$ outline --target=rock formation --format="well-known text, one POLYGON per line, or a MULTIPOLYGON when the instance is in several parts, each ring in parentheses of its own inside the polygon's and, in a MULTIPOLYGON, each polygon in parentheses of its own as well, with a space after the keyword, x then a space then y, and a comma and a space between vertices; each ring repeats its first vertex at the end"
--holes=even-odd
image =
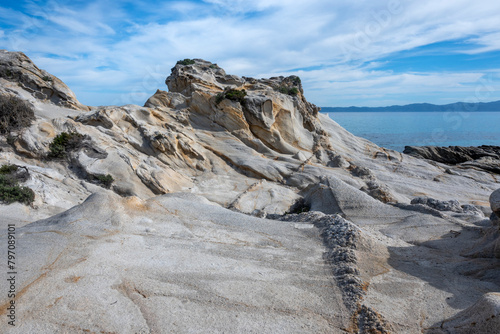
MULTIPOLYGON (((34 204, 0 204, 2 240, 6 240, 9 223, 16 225, 18 275, 16 282, 16 328, 1 322, 2 333, 102 332, 131 333, 247 332, 298 333, 438 333, 471 332, 494 333, 491 319, 498 317, 500 270, 497 253, 498 225, 488 218, 497 207, 487 200, 500 185, 497 173, 465 164, 449 165, 387 150, 347 132, 306 100, 298 76, 258 79, 229 75, 217 65, 201 59, 176 64, 166 82, 169 91, 158 90, 142 107, 134 105, 92 108, 81 105, 63 83, 47 92, 47 86, 60 81, 51 75, 52 83, 43 80, 44 73, 22 54, 3 51, 0 58, 2 73, 0 92, 24 98, 34 107, 36 119, 31 126, 0 137, 0 165, 19 165, 30 174, 22 184, 35 192, 34 204), (62 132, 77 139, 78 144, 54 148, 62 132), (54 158, 62 149, 64 156, 54 158)), ((5 293, 0 299, 4 320, 10 300, 5 293)), ((1 247, 0 258, 7 259, 7 247, 1 247)), ((0 290, 9 290, 3 279, 0 290)))
POLYGON ((498 174, 500 174, 500 146, 494 146, 484 145, 477 147, 466 147, 454 146, 446 147, 424 146, 419 147, 411 146, 406 146, 404 152, 415 157, 432 160, 446 164, 463 166, 469 168, 477 168, 498 174))

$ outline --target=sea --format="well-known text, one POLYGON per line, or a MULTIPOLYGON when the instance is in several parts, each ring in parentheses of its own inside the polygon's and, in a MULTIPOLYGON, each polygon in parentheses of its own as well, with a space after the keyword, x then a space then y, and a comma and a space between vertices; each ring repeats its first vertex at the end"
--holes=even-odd
POLYGON ((357 136, 365 138, 380 146, 402 152, 405 146, 423 146, 427 145, 438 146, 470 146, 493 145, 500 146, 500 111, 478 112, 449 111, 447 112, 327 112, 328 116, 350 132, 357 136))

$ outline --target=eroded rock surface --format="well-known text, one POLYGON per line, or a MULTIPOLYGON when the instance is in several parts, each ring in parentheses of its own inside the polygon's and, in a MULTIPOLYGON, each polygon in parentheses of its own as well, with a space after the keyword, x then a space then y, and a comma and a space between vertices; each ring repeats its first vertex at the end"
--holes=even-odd
MULTIPOLYGON (((305 99, 300 79, 294 76, 258 79, 228 75, 220 66, 198 58, 189 65, 176 64, 166 81, 169 91, 159 89, 142 107, 133 105, 85 109, 69 93, 56 99, 35 93, 47 82, 29 86, 23 76, 29 66, 38 77, 45 74, 26 59, 19 64, 4 59, 24 59, 25 55, 2 53, 2 67, 20 75, 1 79, 1 90, 27 100, 34 106, 36 119, 30 127, 0 137, 0 163, 21 166, 29 173, 22 185, 32 188, 36 196, 33 206, 0 204, 2 238, 6 237, 7 224, 16 224, 20 270, 16 303, 19 326, 12 328, 0 323, 3 331, 18 333, 110 332, 129 333, 249 332, 298 333, 418 333, 437 329, 436 324, 461 325, 465 334, 475 321, 487 333, 494 332, 474 314, 479 307, 483 318, 497 311, 497 300, 490 297, 499 290, 498 224, 488 218, 496 208, 488 198, 500 186, 496 172, 464 163, 455 166, 424 160, 382 148, 347 132, 305 99), (48 153, 53 139, 62 132, 81 134, 86 139, 63 159, 51 159, 48 153), (95 180, 108 174, 113 180, 108 189, 95 180)), ((6 247, 1 248, 0 257, 6 258, 6 247)), ((1 281, 0 289, 5 292, 7 281, 1 281)), ((2 306, 9 302, 5 295, 1 297, 2 306)))
POLYGON ((452 146, 446 147, 424 146, 406 146, 404 152, 405 153, 417 157, 431 160, 447 164, 475 167, 498 174, 500 174, 500 147, 498 146, 483 145, 478 147, 468 147, 452 146))

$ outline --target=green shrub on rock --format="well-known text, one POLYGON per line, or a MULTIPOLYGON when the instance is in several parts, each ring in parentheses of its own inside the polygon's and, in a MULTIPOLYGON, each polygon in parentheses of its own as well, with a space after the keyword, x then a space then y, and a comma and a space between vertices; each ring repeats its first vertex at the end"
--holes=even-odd
POLYGON ((18 169, 19 168, 15 165, 10 165, 6 164, 8 165, 2 165, 0 168, 0 175, 5 175, 15 173, 18 169))
POLYGON ((245 89, 240 90, 234 89, 229 89, 216 95, 216 104, 218 104, 223 101, 221 100, 228 99, 234 101, 239 102, 242 104, 244 103, 244 99, 247 94, 245 90, 245 89))
POLYGON ((186 65, 190 65, 195 64, 195 61, 191 59, 185 58, 187 59, 177 61, 177 64, 186 65))
POLYGON ((30 126, 35 118, 34 113, 34 109, 25 101, 15 96, 11 95, 0 95, 0 134, 7 134, 12 131, 21 129, 30 126))
POLYGON ((108 189, 110 188, 112 183, 113 183, 114 179, 110 174, 105 175, 99 174, 100 175, 96 175, 95 177, 100 184, 104 187, 108 189))
POLYGON ((72 132, 68 133, 66 132, 62 132, 54 138, 49 147, 49 152, 48 156, 51 158, 62 158, 66 157, 69 152, 77 149, 81 147, 83 142, 84 136, 76 132, 72 132))
MULTIPOLYGON (((14 165, 4 165, 0 167, 0 201, 9 204, 17 201, 28 205, 33 202, 35 197, 35 193, 30 188, 19 185, 19 180, 17 174, 18 170, 18 166, 14 165)), ((19 178, 24 178, 24 174, 21 173, 21 176, 19 178)))

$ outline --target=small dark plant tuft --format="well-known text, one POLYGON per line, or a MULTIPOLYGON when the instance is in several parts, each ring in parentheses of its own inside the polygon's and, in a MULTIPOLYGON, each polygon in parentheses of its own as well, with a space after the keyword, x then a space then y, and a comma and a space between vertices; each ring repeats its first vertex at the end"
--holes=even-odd
POLYGON ((62 132, 54 138, 52 142, 49 146, 49 153, 47 157, 57 159, 66 157, 68 153, 77 149, 82 146, 82 141, 86 137, 76 132, 72 132, 68 133, 66 132, 62 132))
POLYGON ((0 134, 6 134, 12 131, 21 129, 30 126, 35 118, 33 108, 25 101, 15 96, 9 95, 0 95, 0 134))
POLYGON ((191 59, 185 58, 187 59, 177 61, 177 64, 184 65, 190 65, 195 64, 195 61, 191 59))
POLYGON ((51 82, 53 81, 52 77, 48 76, 43 76, 42 78, 44 81, 51 82))
POLYGON ((94 174, 89 174, 88 177, 89 180, 98 184, 107 189, 109 189, 114 181, 114 178, 109 174, 103 175, 105 174, 98 174, 92 175, 94 174))
POLYGON ((12 146, 14 145, 17 138, 16 137, 9 134, 8 136, 7 134, 6 140, 8 144, 12 146))
POLYGON ((106 174, 108 175, 97 175, 97 178, 104 187, 108 189, 110 188, 112 183, 113 183, 114 179, 110 174, 106 174))
POLYGON ((216 94, 216 100, 215 98, 216 105, 220 104, 225 97, 225 93, 223 92, 216 94))
POLYGON ((0 201, 6 203, 20 202, 26 204, 31 204, 34 200, 35 196, 34 191, 27 187, 23 187, 19 186, 19 179, 23 180, 28 175, 27 170, 25 174, 22 173, 18 174, 18 166, 14 165, 2 165, 0 168, 0 201))
POLYGON ((304 199, 299 199, 295 204, 291 206, 289 211, 284 214, 299 214, 305 212, 309 212, 311 208, 310 205, 305 203, 304 199))
POLYGON ((10 69, 6 69, 4 72, 0 72, 0 77, 11 78, 13 77, 13 73, 10 69))

